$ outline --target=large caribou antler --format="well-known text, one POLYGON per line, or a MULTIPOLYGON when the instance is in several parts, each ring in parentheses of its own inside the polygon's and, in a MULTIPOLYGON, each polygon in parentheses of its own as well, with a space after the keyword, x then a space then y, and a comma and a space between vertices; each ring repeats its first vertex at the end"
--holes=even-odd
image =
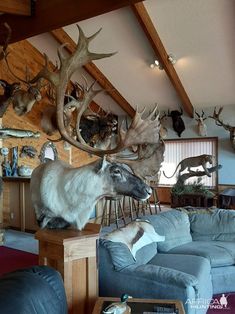
POLYGON ((229 131, 230 135, 230 140, 233 147, 235 150, 235 126, 231 126, 228 124, 226 124, 221 120, 220 115, 223 109, 223 107, 220 107, 218 111, 219 112, 216 112, 216 108, 214 109, 213 116, 208 116, 216 121, 216 125, 223 127, 225 130, 229 131))
POLYGON ((84 112, 87 108, 90 102, 94 96, 101 92, 101 90, 93 90, 93 84, 89 87, 83 88, 83 96, 82 100, 74 101, 75 105, 77 108, 76 131, 79 141, 73 138, 68 132, 64 124, 64 97, 69 80, 74 72, 83 65, 90 61, 112 56, 116 53, 110 53, 102 54, 90 52, 88 48, 90 42, 96 37, 100 30, 90 37, 85 36, 81 28, 77 25, 79 32, 79 40, 73 55, 66 57, 64 56, 62 50, 66 44, 62 45, 58 50, 58 55, 60 62, 60 66, 57 72, 51 72, 48 68, 48 58, 45 54, 45 66, 31 82, 34 83, 39 79, 44 78, 49 81, 55 86, 56 94, 57 125, 62 138, 74 146, 87 152, 99 156, 103 156, 107 154, 115 154, 130 146, 146 143, 157 143, 159 140, 159 125, 158 114, 156 117, 155 110, 146 118, 143 120, 144 112, 140 113, 136 112, 135 116, 124 138, 120 133, 117 145, 114 149, 102 150, 89 146, 83 139, 81 135, 79 126, 81 117, 84 112))

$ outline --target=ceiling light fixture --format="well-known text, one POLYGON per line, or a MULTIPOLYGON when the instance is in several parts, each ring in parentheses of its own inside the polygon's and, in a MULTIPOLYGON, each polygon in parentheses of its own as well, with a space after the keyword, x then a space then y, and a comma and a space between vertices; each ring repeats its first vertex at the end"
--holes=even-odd
MULTIPOLYGON (((156 67, 160 69, 161 70, 163 70, 163 66, 157 59, 153 61, 155 62, 151 64, 150 63, 150 68, 153 69, 156 67)), ((177 62, 177 58, 176 60, 175 54, 174 56, 171 52, 168 56, 168 61, 173 65, 177 62)))

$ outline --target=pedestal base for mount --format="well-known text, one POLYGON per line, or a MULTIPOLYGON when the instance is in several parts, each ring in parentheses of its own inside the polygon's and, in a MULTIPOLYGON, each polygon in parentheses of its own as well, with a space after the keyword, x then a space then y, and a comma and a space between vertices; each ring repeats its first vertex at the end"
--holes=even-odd
POLYGON ((60 230, 52 229, 42 229, 36 232, 35 238, 39 240, 39 265, 45 265, 50 266, 58 270, 62 275, 64 282, 69 310, 69 313, 89 314, 91 313, 98 295, 98 278, 96 253, 97 249, 97 240, 99 237, 100 225, 96 224, 88 223, 82 231, 80 231, 73 229, 60 230))

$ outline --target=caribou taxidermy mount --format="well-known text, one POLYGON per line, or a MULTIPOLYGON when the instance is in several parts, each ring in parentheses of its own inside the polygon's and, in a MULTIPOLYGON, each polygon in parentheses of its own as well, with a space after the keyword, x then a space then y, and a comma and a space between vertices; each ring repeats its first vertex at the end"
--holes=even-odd
POLYGON ((74 168, 61 161, 55 161, 46 163, 41 165, 34 170, 31 180, 32 201, 35 209, 38 223, 41 228, 64 228, 72 224, 80 230, 85 226, 98 200, 106 195, 111 196, 115 196, 119 194, 131 196, 138 200, 145 200, 150 197, 153 190, 139 178, 129 172, 124 166, 108 162, 104 158, 86 166, 78 168, 74 168))
POLYGON ((216 112, 216 108, 214 109, 213 116, 208 116, 211 118, 215 120, 216 125, 217 125, 224 128, 227 132, 228 130, 230 134, 230 141, 232 145, 233 149, 235 149, 235 126, 231 126, 228 124, 226 124, 221 120, 220 115, 223 109, 223 107, 220 107, 218 111, 219 112, 216 112))
POLYGON ((107 195, 114 196, 120 194, 128 195, 139 200, 145 200, 150 197, 152 191, 150 187, 141 179, 127 170, 125 165, 120 165, 118 159, 114 156, 132 145, 157 145, 159 142, 159 115, 155 114, 156 110, 143 119, 144 112, 136 112, 131 124, 124 136, 120 131, 116 147, 103 150, 89 146, 82 137, 80 127, 81 118, 83 114, 87 109, 92 98, 102 90, 94 90, 93 85, 84 89, 84 93, 81 100, 76 100, 75 103, 76 126, 75 124, 76 140, 68 131, 65 125, 64 116, 64 98, 68 84, 73 73, 83 65, 91 61, 112 56, 114 53, 103 54, 90 52, 88 48, 89 44, 97 35, 99 31, 90 37, 86 37, 78 25, 79 35, 79 40, 74 53, 67 57, 63 53, 63 44, 58 50, 60 65, 57 72, 53 72, 48 69, 48 58, 45 54, 45 65, 43 68, 30 83, 33 84, 43 78, 50 82, 55 87, 56 95, 56 108, 57 126, 62 138, 74 146, 96 156, 102 157, 101 161, 99 160, 89 165, 78 168, 73 168, 65 163, 60 161, 53 161, 39 166, 33 171, 30 185, 33 205, 35 209, 38 222, 41 227, 54 228, 64 228, 71 224, 75 225, 80 230, 85 226, 96 203, 102 197, 107 195))
POLYGON ((200 115, 196 110, 195 113, 196 114, 198 118, 194 119, 198 122, 197 126, 198 128, 198 132, 199 136, 207 136, 207 127, 204 121, 208 118, 204 116, 206 115, 205 114, 203 110, 202 109, 202 114, 200 115))

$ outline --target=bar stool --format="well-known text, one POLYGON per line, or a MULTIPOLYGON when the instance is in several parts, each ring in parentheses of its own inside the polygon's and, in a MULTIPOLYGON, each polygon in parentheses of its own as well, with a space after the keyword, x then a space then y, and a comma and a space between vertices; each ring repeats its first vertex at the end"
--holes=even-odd
POLYGON ((152 182, 151 181, 150 185, 153 191, 152 193, 153 197, 153 202, 154 206, 156 215, 158 211, 159 208, 159 212, 161 212, 160 200, 159 200, 157 192, 157 186, 158 188, 157 184, 156 184, 152 182), (158 209, 157 208, 158 205, 158 209))
POLYGON ((126 224, 126 218, 124 213, 123 204, 123 196, 119 195, 115 196, 107 196, 104 198, 105 200, 101 222, 101 225, 104 226, 104 225, 109 226, 113 222, 112 217, 113 215, 114 217, 114 221, 116 224, 117 228, 119 228, 119 220, 122 219, 125 226, 126 224))

